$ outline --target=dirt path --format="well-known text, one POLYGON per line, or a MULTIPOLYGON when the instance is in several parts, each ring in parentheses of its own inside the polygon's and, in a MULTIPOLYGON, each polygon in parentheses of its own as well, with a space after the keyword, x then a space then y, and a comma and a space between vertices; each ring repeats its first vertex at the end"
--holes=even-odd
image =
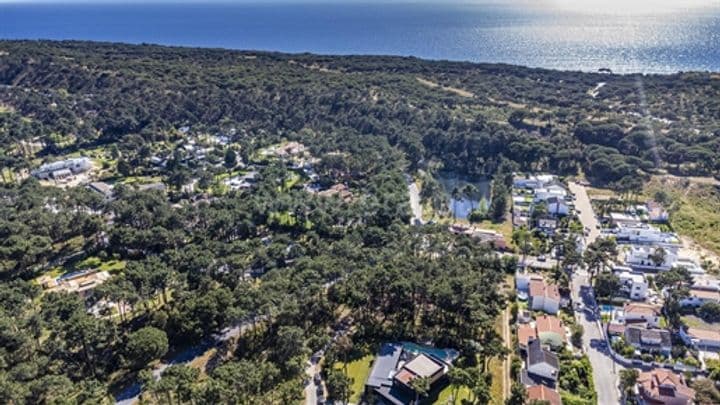
POLYGON ((679 176, 668 174, 662 175, 656 175, 652 177, 662 180, 667 179, 676 182, 681 182, 686 181, 692 184, 719 186, 720 188, 720 180, 713 177, 689 176, 679 176))
MULTIPOLYGON (((504 378, 503 379, 503 402, 510 397, 511 384, 510 367, 510 356, 506 356, 506 357, 503 361, 504 378)), ((509 321, 509 308, 506 308, 503 314, 503 338, 506 346, 512 353, 512 342, 510 334, 509 321)))
POLYGON ((422 207, 420 203, 419 188, 418 190, 417 184, 410 175, 406 175, 406 179, 408 184, 408 188, 409 198, 412 215, 411 223, 417 225, 423 224, 422 213, 422 207))
POLYGON ((448 86, 444 86, 437 83, 420 77, 416 77, 416 80, 420 83, 428 87, 433 88, 438 88, 443 90, 449 92, 453 93, 462 97, 471 98, 475 97, 475 94, 471 92, 466 90, 448 86))

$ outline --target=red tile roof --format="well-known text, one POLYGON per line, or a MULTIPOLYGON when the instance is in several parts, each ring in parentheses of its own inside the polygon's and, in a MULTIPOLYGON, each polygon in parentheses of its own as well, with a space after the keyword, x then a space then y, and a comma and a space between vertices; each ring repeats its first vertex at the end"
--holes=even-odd
POLYGON ((719 331, 696 328, 691 327, 687 329, 687 334, 692 337, 695 338, 706 340, 716 341, 720 341, 720 333, 719 331))
POLYGON ((612 335, 623 335, 625 331, 625 324, 611 323, 608 326, 608 333, 612 335))
POLYGON ((683 376, 664 369, 655 369, 649 372, 641 372, 637 381, 642 397, 653 403, 670 403, 674 404, 683 403, 689 404, 695 398, 695 391, 687 386, 683 376))
POLYGON ((694 288, 690 288, 690 296, 700 298, 706 300, 711 300, 720 301, 720 292, 694 288))
POLYGON ((537 335, 535 329, 529 325, 524 324, 519 326, 517 333, 518 335, 518 340, 519 344, 526 346, 531 339, 536 339, 537 335))
POLYGON ((648 316, 656 316, 660 314, 660 308, 652 305, 640 303, 626 303, 624 306, 624 310, 625 314, 631 313, 634 314, 648 316))
POLYGON ((536 323, 537 330, 538 334, 550 332, 559 334, 565 340, 565 331, 563 323, 560 319, 554 316, 550 315, 544 315, 537 318, 536 323))
POLYGON ((542 296, 552 299, 559 302, 560 300, 560 295, 558 287, 554 284, 548 283, 542 280, 531 279, 529 283, 529 294, 531 297, 542 296))
POLYGON ((561 405, 562 401, 560 396, 558 392, 554 390, 543 385, 535 385, 527 388, 528 401, 548 401, 552 405, 561 405))

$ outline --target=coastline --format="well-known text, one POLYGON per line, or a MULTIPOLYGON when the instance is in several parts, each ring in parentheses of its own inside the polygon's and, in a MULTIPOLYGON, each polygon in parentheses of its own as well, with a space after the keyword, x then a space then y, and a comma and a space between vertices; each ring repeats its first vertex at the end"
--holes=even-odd
MULTIPOLYGON (((560 69, 536 66, 514 64, 503 62, 477 62, 465 60, 438 59, 426 58, 409 55, 377 54, 333 54, 309 52, 287 52, 275 50, 257 49, 248 49, 171 44, 138 42, 106 41, 79 39, 44 39, 22 38, 0 38, 0 59, 8 53, 1 48, 4 43, 31 43, 68 44, 73 45, 90 44, 109 47, 117 46, 150 47, 190 51, 199 50, 212 52, 231 53, 254 58, 258 56, 276 57, 285 58, 289 60, 300 57, 323 58, 354 58, 372 60, 390 60, 395 59, 404 61, 411 60, 426 63, 436 63, 447 64, 462 67, 471 67, 495 70, 505 68, 514 68, 535 71, 575 74, 597 75, 599 79, 608 76, 612 77, 655 76, 665 77, 692 74, 708 75, 711 80, 720 80, 720 67, 716 70, 694 70, 670 72, 616 72, 607 67, 599 67, 595 70, 582 70, 560 69)), ((457 89, 449 88, 452 92, 462 92, 461 96, 470 97, 471 93, 457 89)), ((420 84, 424 80, 418 79, 420 84)))

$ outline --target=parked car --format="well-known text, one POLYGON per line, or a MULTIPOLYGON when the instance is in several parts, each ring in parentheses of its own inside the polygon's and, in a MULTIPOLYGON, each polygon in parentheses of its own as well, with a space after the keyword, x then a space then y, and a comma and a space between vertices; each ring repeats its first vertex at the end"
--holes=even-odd
POLYGON ((539 255, 537 258, 537 260, 541 262, 545 262, 546 260, 546 256, 544 255, 539 255))

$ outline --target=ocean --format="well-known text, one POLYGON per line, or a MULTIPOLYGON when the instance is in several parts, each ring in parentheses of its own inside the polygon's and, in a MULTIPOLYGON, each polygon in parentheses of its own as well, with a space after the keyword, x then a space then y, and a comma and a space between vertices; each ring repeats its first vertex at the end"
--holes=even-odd
POLYGON ((0 0, 0 39, 71 39, 292 52, 307 52, 323 54, 373 54, 415 56, 421 58, 503 63, 563 70, 595 71, 600 68, 609 68, 616 72, 672 73, 679 71, 701 70, 720 71, 720 1, 711 1, 705 6, 669 10, 640 9, 624 12, 622 8, 587 12, 577 7, 563 8, 537 5, 555 3, 547 0, 528 2, 524 0, 461 2, 437 0, 421 3, 327 1, 323 3, 304 1, 252 3, 205 3, 53 4, 7 3, 0 0))

